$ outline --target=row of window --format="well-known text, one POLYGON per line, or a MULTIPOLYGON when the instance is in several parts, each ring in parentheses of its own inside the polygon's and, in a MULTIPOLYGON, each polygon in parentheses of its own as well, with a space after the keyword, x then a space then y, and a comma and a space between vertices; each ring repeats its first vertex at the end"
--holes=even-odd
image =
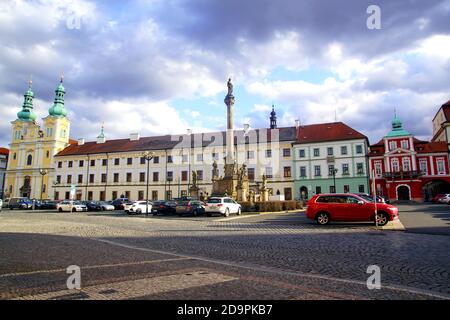
MULTIPOLYGON (((389 151, 396 150, 398 148, 398 144, 397 141, 393 140, 395 141, 389 141, 389 151)), ((408 150, 409 148, 409 140, 402 140, 401 139, 400 144, 401 149, 408 150)))
MULTIPOLYGON (((255 159, 255 151, 247 151, 247 159, 255 159)), ((291 150, 287 148, 283 150, 283 157, 289 157, 291 150)), ((108 165, 108 159, 102 159, 98 160, 103 167, 108 165)), ((196 157, 197 162, 201 162, 204 158, 204 154, 197 154, 196 157)), ((189 161, 189 155, 182 155, 181 158, 182 162, 185 163, 189 161)), ((272 150, 268 149, 265 153, 266 158, 272 158, 272 150)), ((112 159, 114 165, 119 167, 121 158, 112 159)), ((160 160, 159 156, 155 156, 151 161, 155 164, 159 164, 160 160)), ((133 165, 134 158, 130 157, 126 159, 127 165, 133 165)), ((219 160, 219 153, 212 153, 212 160, 219 160)), ((97 160, 91 158, 90 162, 90 166, 96 166, 97 160)), ((78 160, 78 167, 84 167, 85 161, 83 160, 78 160)), ((173 163, 173 156, 169 155, 167 157, 167 163, 173 163)), ((69 160, 67 164, 69 168, 73 167, 75 161, 69 160)), ((140 164, 145 164, 146 162, 145 158, 140 158, 140 164)), ((58 164, 58 168, 62 168, 63 162, 59 160, 58 164)))
MULTIPOLYGON (((343 188, 343 192, 345 193, 356 192, 352 190, 351 191, 350 185, 344 185, 343 188)), ((365 186, 363 185, 358 185, 358 193, 365 193, 365 186)), ((315 192, 316 194, 320 194, 323 192, 321 186, 316 186, 315 188, 315 192)), ((336 189, 334 185, 330 185, 332 186, 329 186, 329 193, 336 193, 336 189)))
MULTIPOLYGON (((338 169, 336 169, 334 165, 328 165, 328 175, 331 176, 335 175, 339 172, 338 169)), ((358 175, 363 175, 364 173, 364 164, 362 163, 357 163, 356 166, 356 171, 358 175)), ((322 170, 320 165, 315 165, 314 168, 314 176, 319 178, 322 174, 322 170)), ((301 179, 302 178, 307 178, 307 167, 305 166, 300 166, 299 170, 301 179)), ((349 165, 348 163, 344 163, 343 165, 342 163, 342 175, 349 175, 349 165)))
MULTIPOLYGON (((327 156, 334 156, 335 154, 334 147, 327 147, 327 156)), ((347 146, 341 146, 340 149, 340 154, 343 155, 348 155, 348 150, 347 146)), ((356 145, 356 146, 355 150, 356 154, 363 154, 363 146, 361 145, 356 145)), ((316 157, 320 157, 320 148, 313 148, 313 156, 316 157)), ((304 149, 300 149, 299 152, 299 157, 301 158, 305 158, 306 156, 306 150, 304 149)))
MULTIPOLYGON (((255 168, 248 168, 247 171, 248 177, 250 181, 255 181, 255 168)), ((286 179, 291 177, 291 167, 283 167, 283 175, 286 179)), ((265 167, 265 175, 269 178, 273 178, 273 174, 272 167, 265 167)), ((166 180, 169 181, 174 181, 174 171, 167 171, 166 180)), ((152 172, 152 181, 156 182, 160 181, 160 177, 159 172, 152 172)), ((204 174, 203 170, 196 170, 197 175, 197 179, 201 181, 204 179, 204 174)), ((188 171, 181 171, 181 181, 188 181, 188 171)), ((139 172, 139 182, 146 182, 146 172, 139 172)), ((133 173, 130 172, 125 174, 126 182, 133 182, 133 173)), ((113 173, 113 182, 117 184, 120 180, 120 173, 113 173)), ((84 175, 80 173, 77 177, 77 183, 80 184, 84 182, 84 175)), ((70 184, 74 182, 73 177, 70 173, 66 178, 66 183, 70 184)), ((103 173, 100 180, 103 184, 107 182, 107 173, 103 173)), ((89 183, 95 183, 95 174, 89 174, 89 183)), ((56 179, 57 183, 60 184, 62 180, 62 176, 57 174, 56 179)))
MULTIPOLYGON (((392 172, 398 172, 402 171, 407 172, 411 171, 411 163, 410 158, 402 158, 402 165, 400 171, 400 163, 398 158, 391 158, 391 168, 392 172)), ((446 173, 445 164, 445 159, 441 158, 436 160, 437 168, 437 174, 441 175, 446 173)), ((428 168, 428 161, 425 159, 419 159, 419 168, 421 172, 425 175, 429 175, 428 168)), ((382 164, 381 160, 374 162, 375 172, 378 176, 382 176, 382 164)))
MULTIPOLYGON (((26 128, 24 128, 24 131, 16 130, 14 134, 14 136, 16 140, 23 139, 23 137, 27 135, 27 133, 28 133, 26 128)), ((45 135, 46 133, 46 137, 52 137, 53 135, 53 128, 46 128, 45 135)), ((65 129, 61 129, 60 133, 60 137, 62 138, 66 138, 67 132, 65 129)))

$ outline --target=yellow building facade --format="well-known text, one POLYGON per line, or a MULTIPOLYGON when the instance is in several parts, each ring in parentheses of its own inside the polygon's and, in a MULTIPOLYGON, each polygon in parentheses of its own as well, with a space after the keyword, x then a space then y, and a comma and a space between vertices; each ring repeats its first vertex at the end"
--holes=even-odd
POLYGON ((53 184, 51 180, 54 175, 54 156, 69 145, 70 120, 67 117, 67 112, 64 106, 64 97, 65 91, 61 77, 61 81, 57 88, 53 106, 49 110, 49 115, 42 119, 42 125, 37 123, 35 114, 33 111, 33 104, 34 94, 32 91, 32 84, 30 79, 29 87, 24 96, 24 102, 22 106, 22 110, 18 112, 17 119, 11 122, 12 126, 11 133, 10 154, 6 173, 5 188, 5 198, 20 197, 27 197, 33 199, 47 199, 52 198, 53 192, 52 188, 53 184))

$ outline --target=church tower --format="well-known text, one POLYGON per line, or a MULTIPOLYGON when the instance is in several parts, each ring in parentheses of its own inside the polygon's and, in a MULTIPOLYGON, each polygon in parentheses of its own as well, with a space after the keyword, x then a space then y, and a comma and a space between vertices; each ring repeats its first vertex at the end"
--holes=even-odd
POLYGON ((29 81, 29 87, 24 96, 24 101, 22 106, 22 110, 17 113, 17 119, 12 122, 12 131, 10 147, 10 157, 6 174, 5 191, 5 197, 25 197, 37 199, 47 199, 53 197, 50 191, 51 187, 50 178, 54 171, 53 156, 69 144, 69 137, 70 121, 66 118, 67 112, 64 107, 64 88, 61 81, 56 90, 56 95, 54 105, 49 111, 49 115, 43 119, 44 123, 42 130, 36 120, 36 115, 33 111, 33 104, 34 94, 32 91, 32 80, 29 81))
POLYGON ((274 105, 272 105, 272 110, 270 114, 270 129, 277 129, 277 124, 276 119, 277 119, 275 110, 274 109, 274 105))

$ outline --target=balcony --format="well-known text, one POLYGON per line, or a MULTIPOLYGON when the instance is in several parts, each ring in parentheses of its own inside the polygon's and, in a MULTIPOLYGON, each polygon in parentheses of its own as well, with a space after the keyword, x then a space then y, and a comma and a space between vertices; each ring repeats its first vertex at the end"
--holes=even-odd
POLYGON ((383 177, 387 179, 395 180, 396 179, 411 179, 420 177, 420 176, 424 174, 420 171, 399 171, 395 172, 389 172, 383 173, 383 177))

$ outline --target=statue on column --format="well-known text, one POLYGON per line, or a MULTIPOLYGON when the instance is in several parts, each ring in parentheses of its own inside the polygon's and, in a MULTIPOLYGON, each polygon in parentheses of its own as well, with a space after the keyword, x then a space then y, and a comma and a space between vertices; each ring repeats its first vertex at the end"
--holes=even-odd
POLYGON ((233 85, 231 81, 231 77, 230 77, 227 84, 228 90, 228 95, 233 95, 233 85))
POLYGON ((218 166, 216 160, 214 160, 212 167, 213 165, 213 179, 217 178, 219 175, 218 166))
POLYGON ((193 188, 197 188, 198 187, 197 183, 198 185, 198 178, 197 173, 194 169, 192 172, 192 186, 193 188))

